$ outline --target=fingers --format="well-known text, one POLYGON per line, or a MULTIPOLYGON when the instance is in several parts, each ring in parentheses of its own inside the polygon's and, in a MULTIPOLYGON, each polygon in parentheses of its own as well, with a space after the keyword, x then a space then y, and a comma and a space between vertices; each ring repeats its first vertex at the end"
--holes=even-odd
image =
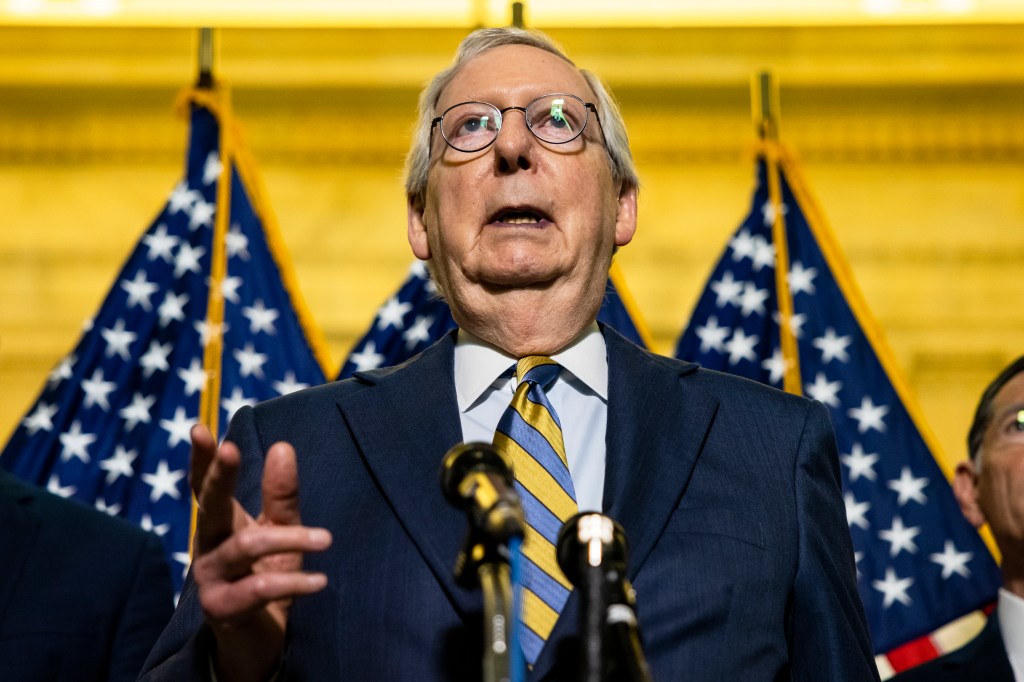
POLYGON ((207 463, 197 499, 199 505, 196 533, 197 552, 201 554, 215 547, 230 536, 237 520, 235 515, 243 513, 233 496, 240 468, 240 454, 234 443, 226 442, 220 448, 215 450, 212 460, 207 463))
POLYGON ((237 532, 224 542, 213 552, 203 558, 204 577, 220 580, 235 580, 255 571, 254 567, 259 563, 259 568, 275 571, 300 571, 302 566, 302 553, 320 551, 330 546, 332 539, 330 532, 321 528, 310 528, 299 526, 271 526, 255 524, 237 532))
POLYGON ((191 428, 190 433, 192 446, 190 460, 189 483, 194 495, 198 499, 201 487, 207 471, 216 454, 216 443, 206 424, 197 423, 191 428))
POLYGON ((270 630, 283 632, 291 599, 323 589, 327 581, 322 573, 307 573, 302 570, 304 553, 325 550, 332 542, 330 533, 324 529, 302 527, 299 509, 297 463, 294 447, 286 443, 277 443, 268 450, 264 459, 262 479, 263 508, 257 521, 247 514, 234 496, 241 465, 241 454, 235 444, 227 441, 218 447, 213 436, 204 425, 192 429, 192 461, 190 481, 199 505, 195 541, 195 558, 192 569, 202 607, 218 636, 252 630, 253 625, 270 620, 277 624, 270 630))
POLYGON ((233 621, 245 616, 275 600, 288 599, 318 591, 326 585, 326 576, 320 573, 306 573, 301 570, 303 553, 321 551, 331 545, 331 533, 323 529, 294 526, 265 526, 253 525, 236 533, 211 552, 197 559, 192 566, 194 578, 200 590, 200 600, 208 618, 223 621, 233 621))
POLYGON ((295 525, 302 523, 300 517, 297 466, 295 450, 289 443, 279 442, 270 447, 266 455, 262 483, 263 505, 262 519, 274 524, 295 525))
POLYGON ((207 619, 214 621, 230 622, 246 616, 262 608, 267 604, 276 600, 288 599, 314 593, 324 588, 328 582, 326 576, 321 573, 263 573, 251 575, 237 582, 222 582, 202 591, 200 598, 207 619))

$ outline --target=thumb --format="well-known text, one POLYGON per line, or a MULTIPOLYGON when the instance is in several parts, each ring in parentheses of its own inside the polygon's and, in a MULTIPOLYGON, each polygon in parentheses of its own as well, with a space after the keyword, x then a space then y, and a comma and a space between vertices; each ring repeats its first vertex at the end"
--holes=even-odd
POLYGON ((266 455, 262 480, 263 510, 262 516, 271 523, 285 525, 297 525, 301 523, 299 507, 297 466, 295 450, 289 443, 280 442, 271 446, 266 455))

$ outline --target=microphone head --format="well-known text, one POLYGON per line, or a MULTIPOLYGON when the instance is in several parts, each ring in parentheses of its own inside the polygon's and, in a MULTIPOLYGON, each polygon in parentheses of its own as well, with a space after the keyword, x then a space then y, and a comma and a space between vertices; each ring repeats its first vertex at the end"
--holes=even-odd
POLYGON ((584 572, 587 568, 602 568, 606 570, 614 568, 624 574, 628 556, 628 542, 623 527, 608 516, 595 512, 583 512, 575 515, 566 521, 559 533, 556 551, 558 566, 573 585, 579 586, 584 572))
POLYGON ((441 486, 447 500, 456 507, 463 507, 465 502, 459 491, 460 484, 467 475, 475 471, 482 471, 499 476, 511 487, 514 481, 511 464, 506 455, 489 443, 481 442, 455 444, 446 454, 443 460, 441 470, 441 486))

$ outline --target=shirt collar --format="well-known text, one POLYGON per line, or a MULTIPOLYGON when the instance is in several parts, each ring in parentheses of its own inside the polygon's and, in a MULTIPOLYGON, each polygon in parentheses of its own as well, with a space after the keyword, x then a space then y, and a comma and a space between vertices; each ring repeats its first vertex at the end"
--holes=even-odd
POLYGON ((1005 588, 1000 588, 998 593, 997 612, 1000 627, 1008 657, 1013 662, 1015 667, 1024 661, 1024 640, 1020 633, 1024 632, 1024 599, 1010 592, 1005 588))
MULTIPOLYGON (((490 388, 499 384, 507 379, 507 370, 518 360, 463 329, 459 329, 454 358, 454 373, 457 401, 460 412, 466 411, 490 388)), ((550 357, 607 402, 608 392, 608 371, 606 346, 604 338, 595 322, 588 327, 568 346, 550 357)))

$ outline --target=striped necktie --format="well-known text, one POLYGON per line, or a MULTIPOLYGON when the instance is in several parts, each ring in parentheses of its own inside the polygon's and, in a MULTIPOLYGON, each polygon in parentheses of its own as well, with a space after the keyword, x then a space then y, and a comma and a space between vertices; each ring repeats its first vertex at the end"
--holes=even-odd
POLYGON ((515 487, 521 497, 527 525, 523 547, 523 627, 520 631, 520 639, 527 664, 534 664, 568 597, 572 587, 557 565, 555 549, 558 533, 564 522, 579 510, 568 468, 560 422, 545 393, 558 377, 561 367, 547 356, 528 356, 518 361, 516 371, 518 383, 512 402, 498 423, 494 444, 508 455, 513 464, 515 487))

